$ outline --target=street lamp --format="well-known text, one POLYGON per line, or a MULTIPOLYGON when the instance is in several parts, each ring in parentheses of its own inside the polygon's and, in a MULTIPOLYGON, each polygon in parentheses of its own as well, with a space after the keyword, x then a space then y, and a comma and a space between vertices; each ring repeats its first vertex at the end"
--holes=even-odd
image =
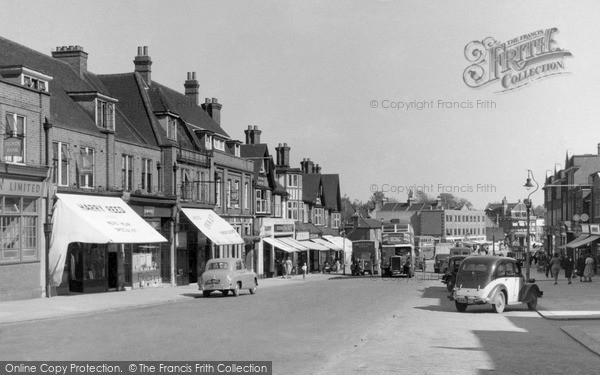
POLYGON ((531 191, 528 196, 524 201, 527 211, 527 236, 526 265, 526 280, 528 281, 530 277, 530 250, 531 246, 530 229, 530 213, 532 205, 531 198, 530 200, 531 195, 537 191, 539 187, 539 185, 535 179, 534 179, 532 171, 528 169, 528 176, 525 183, 524 187, 529 191, 533 187, 532 180, 535 182, 535 190, 531 191))

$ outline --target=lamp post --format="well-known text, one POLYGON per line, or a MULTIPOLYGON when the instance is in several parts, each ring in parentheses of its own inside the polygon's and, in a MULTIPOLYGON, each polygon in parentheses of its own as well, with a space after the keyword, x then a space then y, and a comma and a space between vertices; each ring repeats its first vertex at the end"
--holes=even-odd
POLYGON ((526 266, 526 281, 528 281, 530 277, 530 250, 531 246, 530 229, 530 213, 532 205, 531 198, 530 200, 531 195, 537 191, 539 187, 539 185, 535 179, 534 179, 532 171, 528 169, 528 176, 525 183, 524 187, 529 191, 534 186, 531 181, 535 182, 535 190, 531 191, 528 196, 524 202, 526 206, 527 211, 527 235, 526 266))

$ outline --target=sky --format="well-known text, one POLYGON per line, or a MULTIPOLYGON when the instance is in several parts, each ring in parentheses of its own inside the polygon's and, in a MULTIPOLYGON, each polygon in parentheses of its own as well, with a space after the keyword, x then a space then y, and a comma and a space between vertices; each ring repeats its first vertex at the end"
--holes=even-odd
MULTIPOLYGON (((202 97, 217 98, 222 105, 221 126, 234 139, 245 141, 244 130, 251 124, 262 130, 261 141, 269 144, 271 155, 278 143, 288 143, 293 167, 306 157, 320 165, 323 173, 339 173, 342 195, 366 202, 374 191, 383 191, 387 197, 404 202, 410 188, 425 191, 431 198, 446 192, 467 199, 481 210, 490 202, 523 200, 532 192, 523 187, 529 171, 542 186, 547 172, 563 168, 567 152, 596 155, 600 141, 600 77, 597 21, 600 17, 600 1, 410 1, 406 0, 282 1, 11 1, 1 0, 4 14, 21 14, 25 17, 4 17, 0 25, 0 35, 48 55, 60 45, 81 45, 88 54, 88 70, 98 74, 131 72, 138 46, 148 46, 152 64, 152 79, 182 92, 187 72, 196 71, 202 97), (562 59, 562 73, 536 80, 520 88, 503 92, 499 81, 475 88, 466 85, 462 74, 471 64, 464 55, 467 44, 491 37, 501 43, 553 27, 553 45, 573 54, 562 59)), ((533 205, 543 204, 542 188, 532 194, 533 205)))

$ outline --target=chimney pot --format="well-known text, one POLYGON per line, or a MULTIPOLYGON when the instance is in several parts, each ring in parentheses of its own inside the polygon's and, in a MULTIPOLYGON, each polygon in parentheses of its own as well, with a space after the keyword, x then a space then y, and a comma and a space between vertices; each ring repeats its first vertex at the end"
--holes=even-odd
POLYGON ((192 72, 192 80, 196 80, 196 72, 192 72))
POLYGON ((212 98, 212 103, 218 103, 218 99, 216 98, 212 98))
POLYGON ((258 126, 256 125, 254 125, 253 130, 256 130, 254 131, 258 130, 258 126))
POLYGON ((282 143, 280 143, 279 142, 278 147, 282 147, 282 143))
POLYGON ((144 56, 148 56, 148 46, 144 46, 143 49, 143 54, 144 56))
POLYGON ((139 46, 137 48, 138 53, 137 51, 137 55, 140 56, 141 56, 143 52, 143 47, 139 46))
POLYGON ((210 103, 210 98, 205 98, 205 102, 206 104, 210 103))

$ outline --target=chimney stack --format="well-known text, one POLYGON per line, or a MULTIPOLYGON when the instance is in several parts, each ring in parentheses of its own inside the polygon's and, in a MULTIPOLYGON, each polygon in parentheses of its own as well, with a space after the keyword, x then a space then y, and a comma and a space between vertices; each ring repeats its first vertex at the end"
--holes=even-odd
POLYGON ((84 52, 83 47, 76 45, 78 46, 57 46, 56 51, 52 51, 52 57, 63 61, 69 64, 78 73, 80 77, 83 77, 84 73, 87 72, 87 62, 88 54, 84 52))
POLYGON ((321 173, 321 166, 320 168, 319 164, 316 164, 314 168, 314 173, 319 174, 321 173))
POLYGON ((209 115, 216 123, 220 125, 220 114, 222 107, 223 106, 219 103, 217 98, 205 98, 205 102, 201 106, 209 115))
POLYGON ((199 84, 196 78, 196 72, 187 72, 187 79, 184 84, 185 92, 186 97, 192 102, 196 105, 199 105, 199 84))
POLYGON ((283 146, 280 142, 278 146, 278 147, 275 148, 276 152, 277 162, 277 166, 289 168, 290 164, 289 163, 289 155, 290 147, 287 146, 287 143, 283 143, 283 146))
POLYGON ((246 144, 260 144, 260 135, 263 131, 260 131, 256 125, 252 126, 253 125, 248 125, 248 129, 244 131, 246 136, 246 144))
POLYGON ((149 87, 151 84, 151 68, 152 62, 148 53, 148 47, 144 46, 142 47, 138 46, 138 55, 134 58, 135 71, 139 73, 149 87))
POLYGON ((307 158, 306 161, 306 172, 304 173, 310 174, 314 173, 314 162, 309 159, 311 158, 307 158))

